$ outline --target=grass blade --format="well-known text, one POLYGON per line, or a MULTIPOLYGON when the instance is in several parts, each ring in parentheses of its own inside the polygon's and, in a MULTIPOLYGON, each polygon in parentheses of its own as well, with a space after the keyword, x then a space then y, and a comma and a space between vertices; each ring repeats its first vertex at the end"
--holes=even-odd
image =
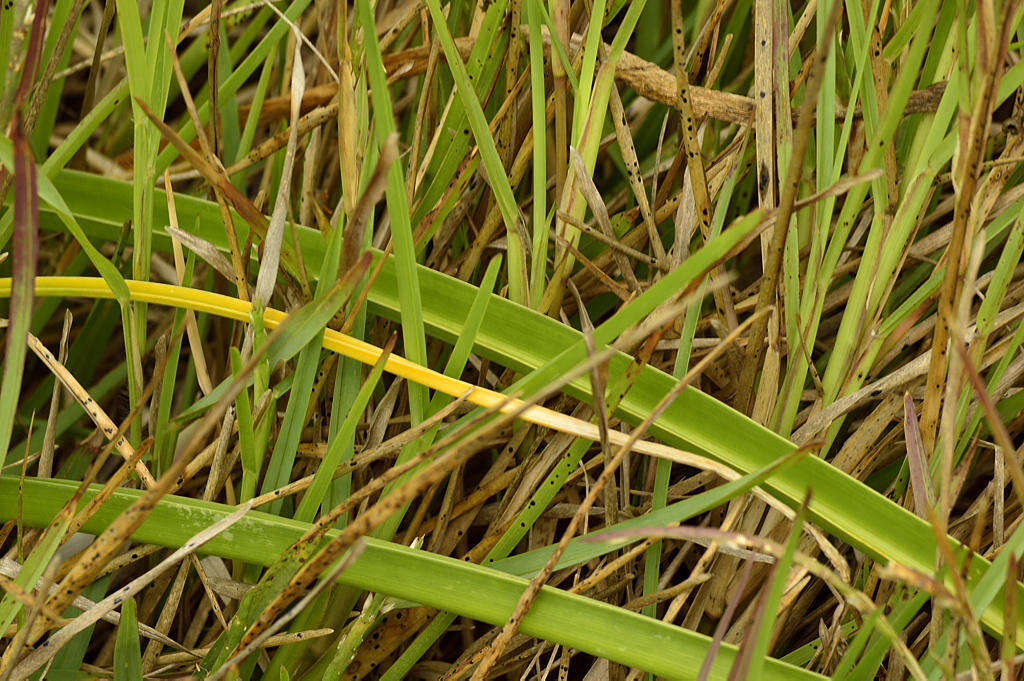
MULTIPOLYGON (((598 602, 545 587, 522 624, 523 632, 649 671, 667 679, 693 681, 711 641, 707 637, 598 602), (659 652, 666 645, 672 646, 674 657, 668 661, 659 652)), ((507 621, 527 581, 502 572, 368 538, 363 555, 339 577, 342 583, 460 614, 496 625, 507 621)), ((280 556, 308 527, 300 522, 252 511, 236 522, 229 539, 222 534, 204 544, 207 553, 264 565, 280 556)), ((231 516, 233 508, 170 495, 154 507, 153 512, 134 534, 135 541, 173 546, 183 545, 193 533, 231 516)), ((71 494, 75 486, 62 480, 25 480, 26 490, 38 503, 25 510, 25 523, 43 523, 71 494)), ((140 494, 133 490, 118 490, 107 505, 85 525, 84 531, 93 531, 109 522, 140 494)), ((821 681, 818 675, 772 660, 766 666, 765 680, 821 681)), ((12 492, 18 481, 0 476, 0 520, 16 512, 12 492)), ((724 681, 737 649, 723 644, 709 679, 724 681)))
MULTIPOLYGON (((391 234, 395 245, 396 261, 406 275, 398 279, 399 295, 402 301, 401 314, 405 354, 416 363, 427 365, 421 294, 419 280, 415 275, 416 259, 408 198, 405 189, 405 178, 400 164, 394 163, 389 167, 386 199, 391 221, 391 234)), ((383 149, 395 130, 394 118, 377 39, 376 25, 368 0, 358 0, 357 5, 361 24, 368 39, 366 43, 368 72, 375 115, 375 129, 379 146, 383 149)), ((410 409, 414 425, 423 419, 427 405, 427 393, 419 386, 409 384, 410 409)))
POLYGON ((14 207, 15 221, 12 261, 12 277, 10 315, 6 336, 3 371, 0 377, 0 468, 5 461, 13 430, 18 401, 21 389, 27 346, 26 341, 31 320, 34 296, 39 227, 39 216, 37 176, 28 142, 16 128, 13 146, 14 151, 13 168, 15 187, 14 207))
POLYGON ((521 228, 521 219, 514 195, 488 124, 457 47, 449 31, 438 0, 426 0, 427 7, 430 12, 434 27, 443 48, 470 126, 479 149, 483 166, 505 223, 508 247, 508 259, 507 263, 510 299, 521 304, 526 304, 528 291, 525 249, 521 228))
POLYGON ((141 646, 139 636, 139 629, 136 617, 136 604, 134 598, 128 598, 121 607, 121 616, 118 628, 114 656, 114 672, 113 677, 115 681, 141 681, 143 677, 142 672, 141 646))

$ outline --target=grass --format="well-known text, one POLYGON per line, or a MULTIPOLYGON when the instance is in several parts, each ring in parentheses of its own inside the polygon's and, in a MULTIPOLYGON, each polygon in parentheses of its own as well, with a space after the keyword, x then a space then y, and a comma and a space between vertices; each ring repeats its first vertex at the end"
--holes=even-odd
POLYGON ((5 349, 0 382, 0 678, 483 679, 487 678, 868 679, 1014 678, 1024 640, 1021 429, 1024 106, 1019 3, 869 2, 495 0, 489 3, 123 2, 12 0, 0 15, 0 252, 5 349))

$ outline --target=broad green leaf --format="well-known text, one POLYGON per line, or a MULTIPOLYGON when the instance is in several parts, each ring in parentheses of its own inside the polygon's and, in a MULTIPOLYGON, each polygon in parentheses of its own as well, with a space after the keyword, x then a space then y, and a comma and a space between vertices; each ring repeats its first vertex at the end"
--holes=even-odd
MULTIPOLYGON (((675 680, 693 681, 711 641, 708 637, 590 599, 545 586, 522 623, 521 632, 675 680)), ((367 537, 365 552, 339 577, 342 584, 444 610, 495 625, 503 624, 513 611, 528 581, 503 572, 367 537)), ((279 558, 310 525, 260 512, 250 512, 226 533, 213 538, 200 551, 266 566, 279 558)), ((138 542, 175 546, 234 511, 232 507, 170 495, 162 499, 133 537, 138 542)), ((27 479, 23 490, 36 502, 25 508, 24 523, 36 526, 45 524, 78 486, 72 481, 27 479)), ((141 493, 136 490, 119 489, 82 530, 95 533, 108 524, 141 493)), ((771 681, 819 681, 824 677, 772 659, 766 664, 764 678, 771 681)), ((0 479, 0 519, 10 519, 17 511, 17 479, 4 477, 0 479)), ((711 674, 711 681, 725 681, 737 648, 722 646, 711 674)), ((212 670, 235 645, 224 634, 203 665, 212 670)), ((260 611, 255 599, 249 613, 260 611)), ((242 622, 247 616, 240 610, 236 618, 242 622)))

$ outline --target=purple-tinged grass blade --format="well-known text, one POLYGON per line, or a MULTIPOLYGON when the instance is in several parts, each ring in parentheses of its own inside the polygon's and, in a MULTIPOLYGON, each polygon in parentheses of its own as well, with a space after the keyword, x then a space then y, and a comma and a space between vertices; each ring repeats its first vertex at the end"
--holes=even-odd
POLYGON ((904 425, 908 463, 916 515, 926 520, 926 510, 934 505, 934 494, 928 470, 920 428, 912 397, 907 391, 904 398, 904 425))
POLYGON ((14 154, 14 224, 11 259, 12 265, 12 286, 4 362, 0 384, 0 467, 4 462, 11 437, 22 379, 27 348, 26 340, 31 320, 34 295, 34 283, 38 246, 39 215, 36 167, 26 138, 16 125, 12 134, 14 154))
POLYGON ((41 57, 49 0, 37 0, 31 33, 18 89, 15 95, 10 137, 13 146, 14 200, 14 220, 11 257, 12 265, 12 286, 4 361, 0 383, 0 468, 4 464, 11 436, 21 385, 27 348, 27 335, 31 321, 38 245, 39 221, 38 192, 36 167, 21 120, 21 109, 31 91, 41 57))
POLYGON ((745 561, 743 570, 738 581, 727 602, 726 608, 714 631, 711 644, 697 677, 697 681, 707 681, 712 670, 714 661, 722 645, 725 636, 736 612, 752 572, 753 561, 745 561))
MULTIPOLYGON (((19 117, 21 108, 28 100, 42 56, 45 27, 45 20, 48 15, 49 5, 49 0, 37 0, 34 9, 32 28, 18 89, 14 101, 14 114, 19 117)), ((20 128, 19 122, 15 120, 14 128, 20 128)))

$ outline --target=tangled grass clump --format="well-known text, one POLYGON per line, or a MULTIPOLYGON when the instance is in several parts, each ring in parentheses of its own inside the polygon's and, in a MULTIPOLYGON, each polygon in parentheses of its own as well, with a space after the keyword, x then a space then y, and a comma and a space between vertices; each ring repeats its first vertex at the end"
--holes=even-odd
POLYGON ((0 679, 553 679, 1016 679, 1024 643, 1022 572, 1024 309, 1024 72, 1020 2, 680 0, 272 1, 10 0, 0 17, 0 297, 5 307, 0 395, 0 679))

